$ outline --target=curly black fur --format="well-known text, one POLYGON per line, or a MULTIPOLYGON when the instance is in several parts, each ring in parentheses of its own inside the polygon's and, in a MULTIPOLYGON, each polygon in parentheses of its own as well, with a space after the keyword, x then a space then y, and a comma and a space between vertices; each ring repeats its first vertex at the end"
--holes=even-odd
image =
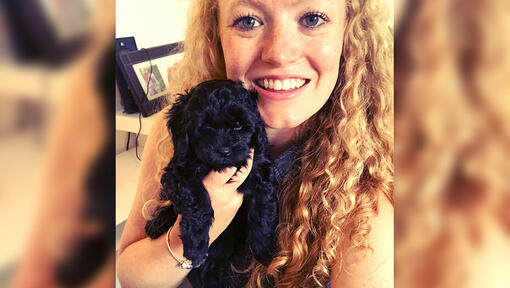
POLYGON ((160 196, 161 200, 170 200, 173 205, 160 208, 155 218, 146 224, 146 232, 149 237, 156 238, 165 232, 175 220, 177 213, 182 215, 180 226, 185 257, 197 265, 209 254, 205 263, 192 273, 200 273, 200 277, 208 287, 236 287, 242 281, 237 274, 232 272, 231 264, 238 268, 247 264, 252 255, 260 262, 266 265, 270 263, 276 247, 275 230, 278 223, 277 194, 269 158, 269 147, 264 124, 260 117, 256 103, 256 92, 244 89, 241 83, 228 80, 214 80, 204 82, 193 88, 186 94, 181 95, 169 112, 168 128, 171 132, 174 145, 174 155, 161 178, 162 188, 160 196), (202 183, 203 178, 213 169, 219 171, 227 167, 241 167, 246 165, 251 146, 255 149, 252 169, 248 177, 238 189, 244 196, 243 204, 233 221, 214 243, 209 248, 209 231, 214 215, 210 202, 209 195, 202 183))

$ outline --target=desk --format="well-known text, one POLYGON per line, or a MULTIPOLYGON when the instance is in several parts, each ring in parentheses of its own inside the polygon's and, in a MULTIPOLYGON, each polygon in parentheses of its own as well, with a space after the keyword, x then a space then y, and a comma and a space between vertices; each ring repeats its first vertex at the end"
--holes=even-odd
MULTIPOLYGON (((126 114, 122 112, 121 108, 118 107, 116 110, 116 130, 134 133, 138 133, 139 127, 139 113, 130 114, 126 114)), ((141 129, 140 134, 145 135, 149 134, 155 118, 157 114, 156 113, 148 117, 141 117, 142 126, 141 129)))

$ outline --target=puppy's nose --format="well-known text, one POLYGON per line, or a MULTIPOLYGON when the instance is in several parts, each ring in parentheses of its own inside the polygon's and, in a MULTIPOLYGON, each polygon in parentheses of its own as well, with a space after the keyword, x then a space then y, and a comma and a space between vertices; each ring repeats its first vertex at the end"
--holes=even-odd
POLYGON ((224 148, 219 148, 218 151, 219 154, 223 156, 229 156, 231 154, 231 150, 229 148, 223 147, 224 148))

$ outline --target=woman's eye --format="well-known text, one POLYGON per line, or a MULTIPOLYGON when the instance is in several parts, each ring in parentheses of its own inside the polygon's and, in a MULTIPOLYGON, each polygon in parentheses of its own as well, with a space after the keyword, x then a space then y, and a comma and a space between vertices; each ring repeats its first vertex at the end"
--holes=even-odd
POLYGON ((300 23, 306 27, 311 28, 315 28, 320 26, 329 21, 329 20, 326 15, 325 15, 321 13, 317 13, 311 12, 313 13, 308 13, 303 16, 300 20, 300 23))
POLYGON ((244 16, 237 18, 234 22, 233 26, 238 28, 242 30, 243 31, 253 30, 255 28, 261 25, 260 21, 259 21, 255 18, 251 16, 244 16))

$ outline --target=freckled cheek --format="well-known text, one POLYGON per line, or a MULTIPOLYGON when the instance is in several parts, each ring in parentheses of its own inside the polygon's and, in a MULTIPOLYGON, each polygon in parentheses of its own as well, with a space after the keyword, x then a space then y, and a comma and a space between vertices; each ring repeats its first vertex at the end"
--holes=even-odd
MULTIPOLYGON (((334 38, 324 39, 321 41, 316 41, 314 44, 314 49, 310 49, 310 51, 314 51, 313 57, 315 65, 319 71, 319 73, 334 72, 338 71, 342 50, 342 42, 336 37, 334 38)), ((336 77, 338 75, 331 75, 336 77)))
POLYGON ((234 80, 241 80, 241 79, 243 68, 242 58, 235 54, 230 53, 228 54, 224 54, 226 67, 227 78, 234 80))
POLYGON ((234 80, 244 80, 245 77, 254 60, 255 51, 253 44, 248 44, 241 40, 237 39, 230 39, 226 41, 222 41, 224 58, 226 67, 227 77, 234 80))

